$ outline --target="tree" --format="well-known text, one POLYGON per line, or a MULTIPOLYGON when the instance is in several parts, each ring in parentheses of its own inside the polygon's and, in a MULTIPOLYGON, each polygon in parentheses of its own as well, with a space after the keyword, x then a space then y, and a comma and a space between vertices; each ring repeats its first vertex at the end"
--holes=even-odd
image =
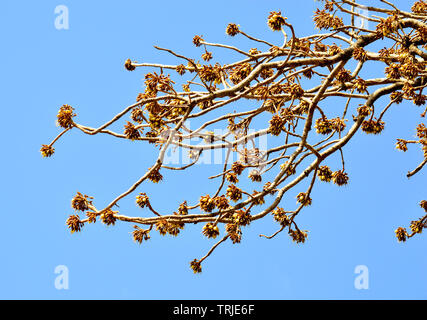
MULTIPOLYGON (((83 220, 77 213, 68 217, 67 224, 71 232, 79 232, 86 223, 96 223, 98 217, 105 225, 114 225, 117 220, 134 223, 133 239, 140 243, 149 239, 153 228, 161 234, 177 236, 187 223, 204 223, 202 234, 210 239, 220 236, 218 225, 225 225, 225 234, 202 258, 191 261, 190 265, 195 273, 202 272, 201 264, 224 240, 240 243, 244 227, 272 214, 279 226, 277 232, 269 236, 260 235, 270 239, 285 230, 296 243, 305 243, 308 234, 298 226, 296 219, 299 213, 312 203, 311 192, 316 182, 334 183, 338 186, 346 185, 350 179, 345 167, 343 149, 358 131, 374 135, 380 134, 385 126, 384 115, 394 105, 406 100, 419 107, 425 105, 426 97, 422 92, 426 86, 427 3, 421 0, 414 3, 410 13, 400 10, 388 1, 380 0, 377 6, 365 6, 350 0, 322 0, 323 8, 316 10, 313 20, 320 33, 298 38, 292 25, 280 12, 271 12, 266 21, 272 32, 283 32, 283 44, 277 45, 245 33, 238 24, 231 23, 225 29, 230 37, 240 36, 265 49, 252 48, 247 52, 234 46, 208 42, 198 35, 193 37, 193 44, 203 49, 202 61, 197 61, 169 49, 154 47, 176 57, 180 64, 173 65, 141 63, 127 59, 124 67, 130 71, 145 67, 155 68, 160 71, 145 74, 145 92, 138 95, 135 103, 127 107, 97 129, 79 124, 74 119, 76 115, 73 107, 64 104, 59 110, 56 123, 64 130, 48 145, 42 145, 41 152, 45 158, 54 155, 53 145, 70 129, 77 129, 88 135, 104 134, 141 143, 147 142, 159 149, 157 159, 142 177, 102 209, 96 208, 92 197, 78 193, 71 201, 72 208, 87 215, 83 220), (209 178, 220 180, 215 194, 201 194, 193 206, 184 201, 173 214, 162 214, 152 206, 148 194, 142 193, 136 194, 136 204, 151 211, 153 217, 131 217, 120 214, 115 208, 120 200, 130 195, 142 184, 148 181, 161 183, 163 170, 186 170, 198 163, 204 151, 225 149, 226 157, 222 172, 209 178), (191 162, 181 167, 171 166, 164 162, 166 151, 172 146, 188 151, 191 162), (241 60, 225 64, 210 64, 213 54, 209 50, 220 48, 241 55, 241 60), (305 180, 309 186, 297 195, 297 208, 283 208, 279 206, 284 195, 294 188, 300 188, 305 180), (254 184, 260 183, 266 175, 274 172, 273 177, 252 192, 238 188, 239 176, 246 172, 254 184), (368 61, 384 67, 383 73, 363 79, 360 74, 368 61), (240 101, 251 101, 257 104, 256 108, 230 113, 226 112, 227 106, 240 101), (328 158, 337 153, 342 161, 341 169, 333 170, 326 164, 328 158), (255 142, 255 137, 268 137, 275 144, 264 150, 255 142), (181 79, 188 77, 180 90, 165 70, 176 72, 181 79), (130 116, 131 121, 125 120, 123 133, 114 132, 109 127, 122 120, 123 116, 130 116), (200 120, 202 124, 193 131, 185 124, 188 120, 200 120), (254 131, 250 128, 255 121, 266 124, 263 130, 254 131), (344 107, 338 112, 327 107, 334 100, 344 107), (379 109, 379 98, 389 95, 390 101, 379 109), (374 24, 375 28, 370 29, 363 24, 357 25, 357 19, 374 24), (223 128, 223 134, 206 130, 214 126, 223 128), (382 48, 378 52, 369 50, 368 46, 382 48), (368 17, 360 9, 376 14, 368 17), (204 144, 190 144, 194 139, 204 144), (239 160, 229 163, 235 155, 239 160)), ((404 152, 412 145, 418 144, 422 149, 424 160, 407 174, 408 178, 419 172, 427 162, 427 127, 422 122, 416 127, 416 140, 397 139, 396 148, 404 152)), ((427 225, 427 215, 410 223, 411 233, 401 226, 395 232, 398 240, 403 241, 421 232, 427 225)), ((420 205, 427 213, 427 201, 423 200, 420 205)), ((425 108, 420 117, 425 117, 425 108)))

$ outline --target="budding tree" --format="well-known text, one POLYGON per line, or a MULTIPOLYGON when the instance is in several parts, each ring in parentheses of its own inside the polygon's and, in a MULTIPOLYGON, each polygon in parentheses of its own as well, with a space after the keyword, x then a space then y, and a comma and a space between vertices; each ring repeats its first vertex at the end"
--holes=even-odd
MULTIPOLYGON (((188 223, 203 223, 202 234, 208 238, 217 238, 221 234, 219 226, 223 225, 225 229, 219 241, 202 258, 191 260, 190 265, 195 273, 202 271, 201 264, 222 242, 240 243, 245 226, 272 215, 278 225, 277 232, 264 238, 272 238, 284 230, 297 243, 305 242, 308 234, 298 224, 297 218, 301 211, 312 203, 311 194, 315 183, 333 183, 340 187, 348 183, 350 175, 346 172, 343 149, 359 130, 366 134, 379 135, 385 127, 384 116, 395 105, 407 100, 419 108, 425 105, 426 97, 422 92, 427 85, 427 3, 421 0, 414 3, 409 13, 384 0, 374 1, 377 5, 368 7, 350 0, 324 0, 314 14, 314 22, 320 33, 297 38, 293 25, 281 12, 272 11, 266 20, 270 29, 283 35, 283 42, 275 44, 248 34, 239 25, 232 23, 226 27, 226 35, 233 37, 241 37, 255 46, 247 52, 235 46, 209 42, 197 34, 193 39, 193 44, 202 50, 201 59, 193 59, 166 48, 154 47, 176 57, 176 65, 142 63, 128 59, 124 67, 130 71, 145 67, 154 68, 158 71, 145 74, 145 91, 137 96, 136 103, 128 106, 96 129, 76 122, 76 113, 72 106, 64 105, 58 110, 57 123, 64 130, 48 145, 42 145, 41 154, 50 158, 54 153, 54 145, 62 135, 74 129, 89 135, 105 134, 115 138, 132 140, 135 144, 146 143, 153 144, 158 151, 157 159, 133 185, 101 208, 95 206, 93 198, 79 193, 71 200, 72 209, 85 214, 83 219, 76 213, 68 217, 67 224, 72 232, 79 232, 84 225, 99 220, 109 226, 121 221, 134 223, 133 239, 140 243, 149 239, 153 229, 161 234, 177 236, 188 223), (189 199, 178 205, 175 213, 163 213, 161 208, 154 208, 148 195, 142 192, 136 195, 136 205, 153 213, 144 217, 124 215, 115 209, 119 201, 132 194, 145 183, 164 183, 162 174, 163 170, 191 170, 205 151, 224 149, 226 160, 220 172, 209 178, 219 183, 214 194, 202 193, 198 199, 189 199), (190 162, 183 166, 171 166, 164 161, 166 152, 170 146, 188 151, 190 162), (215 50, 229 50, 242 56, 239 60, 231 63, 209 63, 215 50), (368 61, 377 64, 383 72, 362 78, 361 73, 368 61), (254 191, 242 189, 238 182, 242 174, 247 174, 253 184, 254 191), (267 135, 274 143, 263 150, 253 139, 267 135), (282 200, 291 189, 297 189, 296 206, 288 201, 281 206, 282 200), (231 112, 230 106, 240 101, 246 101, 255 106, 231 112), (328 167, 328 158, 335 154, 342 160, 339 168, 328 167), (114 132, 110 126, 123 121, 124 132, 114 132), (254 130, 252 124, 256 121, 266 124, 262 130, 254 130), (191 130, 187 122, 200 120, 201 125, 191 130), (379 99, 388 95, 390 101, 381 106, 379 99), (380 51, 371 51, 367 47, 375 42, 380 51), (335 102, 333 110, 327 108, 332 98, 335 102), (213 128, 223 128, 221 133, 208 130, 213 128), (263 182, 267 172, 274 177, 263 182), (182 88, 178 88, 177 81, 183 82, 182 88), (305 180, 308 187, 300 189, 305 180), (368 22, 358 25, 357 20, 368 22)), ((412 167, 406 176, 411 177, 421 170, 427 161, 427 127, 421 122, 415 129, 416 139, 397 139, 396 148, 404 152, 411 146, 420 145, 423 160, 412 167)), ((427 225, 427 214, 411 223, 409 232, 400 226, 395 232, 400 242, 421 232, 427 225)), ((420 205, 427 213, 427 201, 423 200, 420 205)), ((424 108, 420 111, 422 119, 426 113, 424 108)))

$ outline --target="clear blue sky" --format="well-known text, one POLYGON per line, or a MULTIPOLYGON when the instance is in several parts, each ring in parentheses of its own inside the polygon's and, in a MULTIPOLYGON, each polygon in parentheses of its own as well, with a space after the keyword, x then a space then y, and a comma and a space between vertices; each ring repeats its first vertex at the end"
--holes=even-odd
MULTIPOLYGON (((270 10, 282 10, 301 36, 313 33, 311 18, 315 5, 313 0, 289 1, 110 1, 19 1, 3 0, 0 4, 1 60, 1 106, 0 129, 2 140, 1 174, 0 275, 0 298, 49 299, 419 299, 427 299, 427 277, 426 235, 418 236, 403 244, 396 241, 394 230, 399 226, 405 226, 423 214, 417 203, 426 198, 426 171, 408 180, 404 174, 420 162, 422 155, 417 146, 405 154, 394 150, 395 138, 411 138, 419 121, 420 109, 405 103, 391 110, 385 119, 389 123, 381 136, 373 137, 359 133, 346 148, 346 164, 351 180, 349 185, 340 189, 332 185, 318 184, 314 189, 312 206, 302 212, 298 221, 303 228, 310 230, 308 242, 296 246, 285 233, 270 241, 259 237, 259 233, 270 234, 278 228, 270 217, 247 228, 241 245, 226 243, 206 260, 202 274, 194 275, 189 268, 189 261, 203 256, 214 242, 200 235, 201 225, 188 227, 178 238, 161 237, 153 231, 151 241, 140 245, 134 243, 131 236, 132 224, 122 223, 110 228, 100 224, 86 226, 81 234, 70 234, 64 222, 71 212, 70 201, 76 191, 95 196, 95 204, 101 207, 130 186, 154 160, 151 146, 101 136, 89 137, 76 131, 66 135, 56 146, 56 154, 50 159, 43 159, 39 152, 40 144, 49 144, 59 131, 54 122, 58 108, 64 103, 76 107, 78 122, 97 127, 135 100, 137 93, 142 91, 144 71, 126 72, 122 63, 128 58, 148 62, 177 63, 175 59, 154 49, 153 45, 168 47, 196 58, 202 52, 190 43, 194 34, 202 34, 207 41, 242 45, 245 49, 254 46, 240 38, 233 39, 226 36, 224 30, 229 22, 237 23, 250 34, 281 43, 281 35, 269 30, 265 21, 270 10), (354 285, 356 265, 366 265, 369 269, 369 290, 356 290, 354 285), (69 30, 55 30, 55 7, 62 4, 69 7, 69 30), (69 268, 69 290, 56 290, 54 268, 63 264, 69 268)), ((209 193, 215 187, 206 180, 187 178, 218 172, 219 167, 203 165, 188 173, 164 174, 165 182, 159 185, 145 184, 139 191, 148 192, 154 205, 172 213, 185 198, 194 203, 202 189, 209 193)), ((120 210, 126 215, 147 215, 135 206, 133 196, 120 203, 120 210)), ((295 205, 293 196, 283 200, 295 205)), ((223 51, 215 51, 217 57, 225 57, 223 51)))

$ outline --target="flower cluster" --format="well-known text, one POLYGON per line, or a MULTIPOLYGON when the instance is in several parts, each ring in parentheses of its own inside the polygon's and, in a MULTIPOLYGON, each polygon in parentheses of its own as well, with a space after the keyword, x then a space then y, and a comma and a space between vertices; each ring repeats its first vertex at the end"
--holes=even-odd
POLYGON ((150 230, 145 230, 135 225, 134 228, 135 229, 132 233, 133 239, 140 244, 144 241, 146 241, 150 239, 150 235, 149 234, 150 230))
POLYGON ((62 127, 66 129, 72 128, 74 125, 73 117, 77 116, 74 112, 74 108, 68 105, 64 105, 60 107, 60 108, 57 115, 57 124, 61 127, 62 127))
POLYGON ((219 229, 217 225, 212 223, 207 223, 203 228, 202 232, 204 236, 205 236, 208 238, 216 238, 219 234, 219 229))
POLYGON ((283 17, 280 11, 278 12, 272 11, 268 17, 268 21, 267 22, 269 27, 274 31, 280 31, 285 23, 287 18, 283 17))
POLYGON ((337 29, 343 26, 344 26, 344 24, 342 18, 336 17, 325 10, 316 9, 316 11, 313 19, 317 28, 321 30, 322 29, 337 29))

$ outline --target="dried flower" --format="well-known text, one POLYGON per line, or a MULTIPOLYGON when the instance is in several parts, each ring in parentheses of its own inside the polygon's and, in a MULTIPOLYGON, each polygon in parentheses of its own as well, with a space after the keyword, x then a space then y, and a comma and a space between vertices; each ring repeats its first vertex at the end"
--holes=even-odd
POLYGON ((150 167, 149 169, 150 173, 147 178, 154 183, 158 183, 158 182, 162 181, 163 177, 160 173, 159 170, 159 168, 155 168, 152 172, 150 167))
POLYGON ((238 175, 240 175, 243 171, 245 167, 239 162, 234 162, 231 167, 232 170, 238 175))
POLYGON ((282 132, 284 123, 283 119, 278 115, 274 115, 270 121, 269 122, 270 126, 269 127, 269 131, 272 135, 277 136, 282 132))
POLYGON ((308 206, 312 204, 312 200, 307 193, 302 192, 298 194, 296 198, 297 198, 297 202, 303 205, 304 206, 308 206))
POLYGON ((214 238, 214 239, 219 235, 219 231, 218 226, 212 223, 207 223, 203 228, 202 232, 204 236, 205 236, 208 238, 214 238))
POLYGON ((145 230, 135 225, 134 228, 135 229, 132 233, 134 241, 138 242, 140 244, 143 242, 141 241, 146 241, 150 239, 150 235, 149 234, 150 230, 145 230))
POLYGON ((291 164, 288 166, 289 161, 284 162, 284 163, 280 165, 281 170, 286 170, 285 173, 290 176, 291 175, 295 174, 296 172, 296 170, 295 165, 291 164))
POLYGON ((421 221, 415 220, 417 221, 412 221, 410 225, 411 231, 414 233, 422 233, 424 226, 424 225, 421 221))
POLYGON ((340 170, 333 173, 332 178, 333 182, 339 186, 342 186, 347 184, 349 179, 348 174, 343 171, 345 170, 340 170))
POLYGON ((237 210, 233 215, 233 223, 238 225, 241 226, 246 226, 250 224, 252 217, 249 212, 242 210, 237 210))
POLYGON ((327 119, 323 117, 316 120, 315 123, 316 132, 320 134, 326 135, 332 133, 333 129, 333 125, 332 121, 327 119))
POLYGON ((125 65, 126 70, 131 71, 135 70, 136 68, 133 64, 132 66, 132 61, 129 59, 128 58, 125 62, 124 67, 125 65))
POLYGON ((369 106, 365 105, 361 106, 357 109, 359 115, 363 117, 365 117, 369 116, 371 112, 371 108, 369 106))
POLYGON ((177 66, 176 69, 175 69, 178 74, 182 76, 184 73, 185 75, 186 69, 185 65, 181 64, 177 66))
POLYGON ((239 27, 240 26, 233 23, 231 23, 229 24, 228 25, 226 29, 226 34, 230 36, 234 36, 238 34, 240 32, 239 27))
POLYGON ((88 200, 89 199, 93 199, 93 198, 86 195, 83 195, 79 192, 78 191, 76 195, 71 201, 71 206, 74 210, 79 211, 84 211, 88 210, 90 205, 92 205, 92 201, 88 200))
POLYGON ((183 201, 185 202, 181 203, 178 209, 178 213, 181 215, 187 215, 188 213, 187 201, 183 201))
POLYGON ((136 202, 139 207, 143 208, 149 205, 149 199, 146 193, 140 193, 140 194, 136 196, 136 202))
POLYGON ((42 145, 41 149, 40 150, 41 153, 43 157, 49 157, 53 155, 55 151, 55 150, 52 146, 48 145, 42 145))
POLYGON ((318 29, 336 29, 341 27, 344 26, 343 20, 340 18, 333 15, 329 13, 324 10, 317 9, 316 11, 313 19, 318 29))
POLYGON ((405 228, 400 227, 395 230, 395 232, 396 236, 399 242, 405 242, 407 238, 407 232, 405 228))
POLYGON ((95 223, 96 221, 97 214, 96 212, 92 212, 88 211, 87 213, 86 211, 86 215, 88 219, 89 224, 90 223, 95 223))
POLYGON ((353 58, 356 60, 361 62, 365 62, 367 59, 368 58, 366 52, 363 48, 359 47, 356 47, 353 52, 353 58))
POLYGON ((325 182, 329 182, 331 181, 333 177, 333 173, 331 169, 327 166, 320 166, 318 169, 317 173, 320 180, 325 182))
POLYGON ((387 78, 392 79, 398 79, 401 77, 400 70, 400 66, 394 62, 387 67, 385 69, 385 73, 387 77, 387 78))
POLYGON ((282 27, 286 22, 286 18, 281 15, 281 11, 277 12, 272 11, 268 17, 268 26, 274 31, 280 31, 282 27))
POLYGON ((302 231, 298 229, 297 230, 289 229, 289 232, 288 232, 294 242, 299 243, 303 243, 305 242, 307 237, 307 233, 302 231))
POLYGON ((207 212, 211 212, 214 210, 215 206, 215 202, 213 198, 212 198, 208 195, 200 197, 199 204, 200 202, 200 207, 203 211, 207 212))
POLYGON ((127 139, 129 139, 133 141, 139 139, 140 137, 140 133, 138 129, 131 123, 128 121, 126 125, 123 127, 125 128, 124 133, 125 134, 127 139))
POLYGON ((79 216, 77 215, 70 215, 66 222, 66 223, 68 227, 71 231, 71 233, 78 232, 80 232, 82 227, 84 226, 84 223, 81 221, 79 216))
POLYGON ((136 107, 132 109, 131 114, 131 119, 134 121, 138 123, 142 123, 144 119, 144 115, 143 111, 141 107, 136 107))
POLYGON ((412 12, 416 13, 417 14, 427 14, 427 3, 425 1, 421 0, 420 1, 416 1, 412 6, 411 8, 412 12))
POLYGON ((57 116, 57 124, 62 127, 66 129, 74 127, 74 123, 72 118, 76 116, 74 112, 74 108, 68 105, 63 105, 59 110, 57 116))
POLYGON ((210 61, 212 58, 212 53, 210 52, 204 52, 206 53, 202 54, 202 59, 205 61, 210 61))
POLYGON ((229 203, 228 199, 225 196, 221 195, 223 196, 215 197, 214 200, 215 204, 218 209, 220 210, 224 210, 229 208, 229 203))
POLYGON ((366 81, 359 77, 355 80, 354 79, 354 83, 353 87, 360 93, 366 93, 367 89, 367 86, 366 81))
POLYGON ((381 133, 384 129, 384 122, 380 120, 375 120, 369 119, 371 120, 364 120, 362 123, 362 131, 363 131, 368 134, 377 134, 381 133))
POLYGON ((101 221, 108 226, 113 225, 115 225, 116 220, 117 220, 115 216, 113 215, 117 212, 113 212, 111 209, 107 209, 106 211, 102 213, 100 217, 101 217, 101 221))
POLYGON ((202 271, 201 262, 196 259, 194 259, 194 260, 190 262, 190 266, 193 271, 196 275, 196 273, 201 273, 202 271))
POLYGON ((205 40, 201 37, 197 35, 195 36, 194 36, 193 40, 193 44, 197 47, 201 46, 203 41, 205 40))
POLYGON ((232 183, 238 183, 239 181, 236 173, 234 172, 228 172, 226 175, 226 180, 232 183))
POLYGON ((242 192, 239 188, 232 184, 230 184, 226 191, 226 194, 232 201, 236 202, 241 199, 242 199, 242 192))
POLYGON ((396 148, 397 149, 402 151, 405 152, 408 150, 407 143, 406 141, 401 139, 397 139, 396 148))
POLYGON ((280 223, 281 226, 285 227, 289 225, 290 224, 290 220, 288 216, 286 214, 284 209, 279 207, 277 207, 272 213, 273 217, 274 215, 274 220, 279 223, 280 223))
POLYGON ((241 239, 242 232, 239 225, 234 223, 230 223, 226 225, 226 231, 228 234, 233 244, 240 243, 241 239))

